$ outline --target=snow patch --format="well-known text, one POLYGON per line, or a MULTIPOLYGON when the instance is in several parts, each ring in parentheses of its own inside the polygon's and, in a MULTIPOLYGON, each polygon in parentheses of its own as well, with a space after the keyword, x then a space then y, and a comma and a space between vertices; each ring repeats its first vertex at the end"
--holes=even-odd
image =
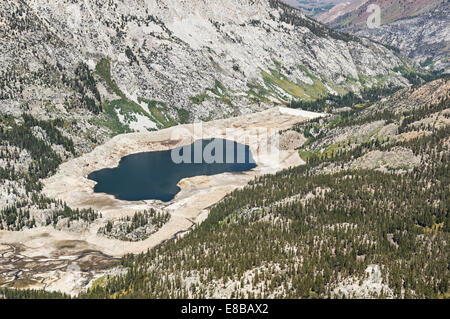
POLYGON ((326 116, 326 114, 313 112, 295 109, 283 107, 279 107, 279 110, 281 114, 286 114, 295 116, 304 117, 311 119, 319 118, 322 117, 326 116))

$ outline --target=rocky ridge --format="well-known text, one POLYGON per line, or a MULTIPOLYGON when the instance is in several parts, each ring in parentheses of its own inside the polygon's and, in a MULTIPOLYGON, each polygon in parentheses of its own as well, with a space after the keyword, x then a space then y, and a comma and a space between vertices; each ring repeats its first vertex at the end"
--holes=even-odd
POLYGON ((370 0, 355 0, 338 4, 330 10, 315 17, 318 20, 338 30, 369 38, 375 41, 397 48, 406 56, 414 61, 419 65, 430 70, 450 72, 449 65, 450 21, 449 16, 450 4, 449 0, 410 0, 404 1, 370 0), (368 21, 375 15, 374 6, 378 6, 380 10, 380 25, 369 26, 368 21))
POLYGON ((450 73, 450 54, 449 50, 450 42, 450 3, 446 2, 427 12, 390 23, 382 25, 378 28, 361 30, 355 34, 364 36, 382 43, 399 48, 407 57, 415 61, 423 67, 432 70, 443 70, 446 74, 450 73))

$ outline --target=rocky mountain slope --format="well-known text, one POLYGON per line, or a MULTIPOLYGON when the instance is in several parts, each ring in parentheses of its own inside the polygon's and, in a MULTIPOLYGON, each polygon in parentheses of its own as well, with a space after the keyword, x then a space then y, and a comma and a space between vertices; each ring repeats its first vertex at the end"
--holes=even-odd
POLYGON ((399 48, 405 55, 414 60, 423 67, 432 70, 444 70, 445 73, 450 73, 450 2, 447 1, 424 13, 408 18, 403 19, 384 25, 379 28, 360 30, 356 35, 365 36, 374 40, 399 48))
POLYGON ((244 1, 210 1, 198 0, 185 3, 169 0, 155 2, 142 0, 105 2, 92 0, 47 2, 43 0, 15 0, 2 3, 0 7, 2 46, 2 56, 0 74, 2 110, 14 114, 29 111, 37 117, 63 117, 67 120, 77 119, 69 134, 82 137, 75 147, 87 140, 102 140, 107 131, 114 134, 135 130, 155 129, 197 119, 211 119, 259 110, 275 103, 283 103, 294 98, 310 100, 325 94, 359 90, 362 76, 371 80, 364 85, 377 85, 376 75, 385 77, 388 84, 407 85, 406 81, 392 70, 403 62, 383 46, 331 31, 305 17, 301 13, 274 0, 244 1))
POLYGON ((400 49, 402 53, 414 60, 419 64, 432 70, 444 70, 447 74, 449 71, 450 19, 450 2, 446 0, 413 0, 401 1, 379 0, 353 0, 337 5, 327 12, 314 16, 317 20, 327 24, 335 29, 367 37, 374 40, 400 49), (366 22, 376 12, 370 7, 374 5, 380 7, 380 26, 372 27, 366 22))

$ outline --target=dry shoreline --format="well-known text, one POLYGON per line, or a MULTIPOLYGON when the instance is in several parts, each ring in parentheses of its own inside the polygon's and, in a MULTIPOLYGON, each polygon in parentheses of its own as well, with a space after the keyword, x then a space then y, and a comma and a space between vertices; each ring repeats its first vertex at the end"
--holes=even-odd
MULTIPOLYGON (((274 108, 265 111, 240 117, 203 123, 201 136, 198 136, 198 127, 193 124, 179 126, 153 132, 134 133, 117 136, 90 153, 62 164, 55 175, 45 180, 43 193, 48 197, 65 201, 71 208, 92 208, 101 212, 103 217, 92 224, 88 230, 82 232, 58 231, 51 227, 42 227, 16 232, 0 231, 0 244, 20 245, 20 254, 29 258, 40 256, 70 260, 74 260, 85 251, 97 251, 105 255, 96 258, 104 263, 107 257, 120 257, 128 253, 140 253, 172 238, 177 234, 191 228, 193 222, 198 224, 208 216, 209 208, 235 189, 243 187, 251 180, 260 175, 276 172, 289 167, 304 164, 295 150, 282 150, 275 156, 271 153, 272 133, 290 128, 293 124, 321 115, 314 113, 298 111, 298 113, 278 108, 274 108), (227 173, 211 176, 198 176, 181 180, 178 184, 181 190, 172 201, 165 203, 153 200, 134 202, 121 201, 110 195, 93 193, 95 182, 87 179, 88 174, 99 169, 116 167, 122 157, 136 153, 171 149, 175 146, 190 144, 194 139, 224 137, 226 128, 233 136, 226 135, 227 140, 231 138, 237 142, 249 145, 258 166, 251 171, 240 173, 227 173), (145 240, 138 242, 126 242, 97 235, 98 228, 105 224, 107 220, 120 218, 151 207, 160 208, 170 213, 171 219, 160 229, 145 240), (70 243, 67 253, 62 248, 61 243, 70 243)), ((48 288, 57 287, 61 290, 73 292, 73 280, 64 277, 66 273, 62 272, 57 276, 44 276, 42 281, 48 288)))

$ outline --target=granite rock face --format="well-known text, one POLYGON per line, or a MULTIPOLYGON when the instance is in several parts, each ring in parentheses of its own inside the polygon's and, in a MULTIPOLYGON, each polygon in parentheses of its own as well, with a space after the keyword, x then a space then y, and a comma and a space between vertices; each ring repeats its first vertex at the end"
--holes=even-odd
MULTIPOLYGON (((16 115, 28 111, 39 117, 62 117, 76 120, 79 127, 71 133, 75 136, 93 136, 101 143, 113 125, 100 125, 104 122, 120 125, 127 131, 142 131, 160 128, 187 121, 216 119, 261 110, 271 105, 297 99, 311 100, 326 94, 360 90, 363 76, 365 87, 379 84, 374 76, 384 77, 386 84, 407 85, 407 81, 392 70, 403 63, 395 54, 384 46, 333 31, 304 16, 300 11, 274 0, 215 1, 197 0, 186 2, 172 0, 150 1, 139 0, 106 2, 94 0, 77 1, 13 0, 0 3, 1 46, 0 79, 1 111, 16 115), (109 117, 102 122, 91 120, 106 117, 94 113, 102 104, 109 117)), ((89 151, 89 145, 83 145, 83 137, 76 143, 85 151, 89 151)))
POLYGON ((372 29, 367 29, 357 32, 358 35, 365 36, 382 43, 397 47, 407 56, 423 66, 435 70, 443 70, 446 74, 450 73, 449 47, 450 43, 450 4, 448 1, 428 12, 413 17, 400 20, 372 29))
POLYGON ((337 30, 348 32, 360 36, 366 37, 381 43, 398 48, 405 55, 417 63, 431 70, 442 70, 446 73, 450 73, 449 64, 450 22, 450 3, 446 0, 408 0, 404 1, 372 0, 354 0, 338 4, 327 12, 314 16, 318 20, 337 30), (374 16, 377 6, 379 10, 380 26, 375 25, 367 22, 374 16))

